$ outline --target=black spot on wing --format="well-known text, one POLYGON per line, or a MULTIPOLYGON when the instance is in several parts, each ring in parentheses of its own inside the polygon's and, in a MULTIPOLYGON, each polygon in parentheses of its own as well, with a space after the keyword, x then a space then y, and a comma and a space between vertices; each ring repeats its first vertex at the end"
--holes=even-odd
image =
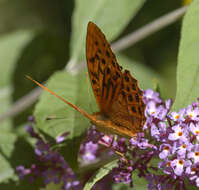
POLYGON ((138 111, 141 116, 142 112, 140 108, 141 107, 138 107, 138 111))
POLYGON ((106 54, 108 58, 110 58, 110 54, 108 50, 106 50, 106 54))
POLYGON ((91 71, 92 72, 90 72, 93 77, 98 80, 99 80, 99 78, 97 74, 91 71))
POLYGON ((98 41, 95 41, 95 45, 98 46, 99 45, 98 41))
POLYGON ((95 79, 92 79, 92 82, 94 85, 98 83, 97 82, 95 79))
POLYGON ((133 100, 133 99, 132 95, 128 95, 128 99, 131 103, 133 100))
POLYGON ((133 106, 131 106, 131 110, 135 113, 136 113, 136 108, 133 106))
POLYGON ((107 67, 106 71, 108 75, 109 75, 111 71, 109 67, 107 67))
POLYGON ((139 95, 137 93, 135 94, 136 102, 139 102, 139 95))
POLYGON ((136 88, 135 83, 132 83, 132 88, 135 92, 136 88))
POLYGON ((112 61, 113 68, 114 66, 115 68, 115 64, 116 65, 114 61, 112 61))
POLYGON ((88 60, 92 63, 94 63, 95 59, 95 57, 92 57, 88 60))
POLYGON ((100 56, 99 58, 98 54, 96 54, 95 57, 97 60, 100 60, 100 56))
POLYGON ((102 57, 102 62, 105 66, 106 62, 104 58, 103 59, 102 57))

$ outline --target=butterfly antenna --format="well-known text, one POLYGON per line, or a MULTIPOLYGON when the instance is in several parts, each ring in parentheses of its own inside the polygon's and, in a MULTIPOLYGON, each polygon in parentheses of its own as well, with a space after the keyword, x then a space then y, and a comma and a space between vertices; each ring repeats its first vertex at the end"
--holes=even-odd
POLYGON ((43 85, 30 77, 31 76, 26 75, 26 79, 27 78, 35 83, 39 86, 53 95, 64 102, 65 103, 72 107, 79 112, 89 119, 92 120, 93 120, 91 115, 87 113, 83 110, 79 108, 62 97, 58 95, 43 85))

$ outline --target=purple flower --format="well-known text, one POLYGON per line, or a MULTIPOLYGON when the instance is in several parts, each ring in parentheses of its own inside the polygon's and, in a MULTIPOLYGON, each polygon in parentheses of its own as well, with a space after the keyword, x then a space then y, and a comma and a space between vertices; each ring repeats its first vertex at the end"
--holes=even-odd
POLYGON ((152 91, 154 90, 148 89, 144 91, 143 98, 145 104, 149 101, 153 100, 154 101, 157 103, 161 103, 162 100, 159 98, 159 93, 152 91))
POLYGON ((31 170, 29 169, 25 169, 24 166, 20 166, 22 165, 16 167, 16 171, 18 174, 20 179, 22 179, 27 175, 31 173, 31 170))
POLYGON ((83 147, 81 149, 82 157, 84 162, 87 163, 92 162, 90 161, 95 161, 96 157, 96 155, 98 148, 98 144, 92 142, 92 141, 88 141, 90 142, 85 143, 83 147))
POLYGON ((198 142, 199 140, 199 123, 196 124, 196 125, 191 122, 190 125, 190 130, 192 133, 192 134, 196 136, 198 142))
POLYGON ((161 184, 160 183, 159 177, 153 174, 148 174, 146 177, 146 178, 149 183, 147 186, 147 187, 149 190, 153 190, 160 189, 161 184))
MULTIPOLYGON (((26 176, 28 177, 30 182, 34 182, 37 178, 42 178, 43 180, 43 187, 52 182, 56 184, 60 183, 64 184, 63 189, 75 188, 79 189, 80 188, 80 184, 71 168, 68 165, 64 159, 58 152, 57 150, 52 151, 50 146, 49 144, 44 142, 42 138, 35 132, 31 126, 28 126, 27 129, 31 136, 37 139, 36 145, 35 152, 38 162, 37 164, 32 164, 31 168, 25 169, 24 166, 19 166, 15 169, 18 174, 20 179, 23 179, 25 175, 26 176)), ((62 136, 64 136, 69 133, 66 133, 62 136)))
POLYGON ((180 109, 180 111, 178 112, 171 112, 170 116, 173 121, 179 121, 177 122, 181 121, 184 121, 185 119, 184 120, 185 109, 180 109))
POLYGON ((183 141, 181 142, 186 142, 187 138, 187 131, 183 125, 179 124, 178 125, 174 125, 172 128, 174 132, 169 134, 168 139, 173 141, 178 140, 183 141))
POLYGON ((172 150, 171 145, 167 144, 164 144, 160 146, 161 152, 159 153, 159 157, 162 159, 166 159, 169 155, 171 152, 171 148, 172 150))
MULTIPOLYGON (((147 89, 143 94, 143 100, 146 105, 145 113, 146 121, 143 127, 143 131, 132 138, 128 140, 120 137, 116 139, 111 135, 109 136, 97 131, 93 126, 88 130, 85 138, 80 147, 79 155, 81 155, 80 164, 89 164, 94 161, 98 161, 116 153, 120 158, 117 167, 113 168, 111 175, 116 183, 126 183, 133 187, 133 181, 132 176, 135 169, 138 173, 138 176, 147 179, 149 183, 147 187, 151 190, 161 190, 172 189, 187 190, 186 184, 199 187, 199 102, 194 102, 186 108, 181 109, 170 113, 172 102, 171 100, 162 100, 157 92, 147 89), (159 160, 158 164, 152 161, 155 159, 159 160)), ((30 169, 25 169, 22 165, 17 168, 20 178, 24 178, 25 175, 32 177, 33 182, 37 176, 42 176, 45 184, 52 182, 64 184, 63 189, 77 189, 83 186, 77 179, 74 173, 57 150, 52 151, 50 145, 42 140, 30 125, 27 129, 31 136, 37 139, 35 151, 37 157, 41 165, 33 165, 30 169)), ((58 143, 64 140, 68 133, 57 138, 58 143)))
POLYGON ((28 119, 28 121, 33 123, 34 121, 35 123, 35 120, 34 116, 29 116, 28 119))
POLYGON ((56 138, 56 143, 60 143, 63 142, 70 133, 71 132, 66 132, 56 138))
POLYGON ((193 146, 193 151, 192 151, 188 153, 188 158, 192 159, 194 161, 194 165, 195 164, 199 163, 199 144, 193 146))
POLYGON ((177 145, 176 149, 177 153, 181 158, 185 158, 186 157, 186 153, 192 149, 192 144, 188 142, 185 142, 181 144, 179 143, 177 143, 177 145))
POLYGON ((131 184, 129 185, 133 186, 132 175, 132 171, 134 170, 132 166, 132 161, 129 161, 129 163, 124 163, 126 162, 122 159, 121 158, 118 165, 120 166, 118 168, 114 168, 112 171, 113 178, 116 183, 120 183, 122 182, 126 184, 131 184))
POLYGON ((127 149, 126 139, 125 138, 121 138, 116 141, 114 141, 112 147, 113 145, 114 150, 115 150, 121 153, 126 153, 127 149))
POLYGON ((186 110, 186 113, 191 120, 195 121, 199 121, 199 108, 197 107, 193 109, 193 106, 191 105, 189 105, 186 110))
POLYGON ((199 177, 197 177, 195 181, 196 182, 196 186, 199 187, 199 177))
POLYGON ((64 190, 73 189, 78 189, 76 190, 81 189, 80 182, 77 180, 76 179, 75 175, 71 174, 71 175, 64 174, 66 175, 63 175, 64 183, 63 188, 64 190))
POLYGON ((174 159, 171 163, 172 168, 173 166, 174 172, 177 176, 181 176, 182 172, 183 174, 184 168, 184 160, 182 159, 175 159, 175 161, 174 159))
MULTIPOLYGON (((199 135, 199 103, 195 102, 186 108, 181 109, 177 112, 173 112, 170 113, 172 100, 164 101, 159 98, 159 94, 155 93, 151 90, 146 90, 143 95, 143 99, 146 106, 145 114, 146 120, 144 127, 143 126, 144 133, 140 133, 134 138, 130 139, 128 149, 132 150, 127 157, 126 163, 120 163, 117 169, 118 171, 115 177, 115 182, 123 182, 124 180, 122 175, 130 160, 133 161, 131 165, 132 173, 135 169, 139 171, 139 175, 149 180, 148 189, 155 189, 162 190, 175 188, 181 190, 186 190, 185 180, 188 180, 190 184, 197 186, 199 182, 198 178, 199 174, 199 147, 198 143, 199 135), (153 166, 149 169, 155 171, 161 170, 165 173, 162 175, 151 174, 147 166, 152 159, 158 157, 162 160, 158 164, 158 168, 153 166)), ((130 176, 130 172, 129 174, 125 176, 130 176)))

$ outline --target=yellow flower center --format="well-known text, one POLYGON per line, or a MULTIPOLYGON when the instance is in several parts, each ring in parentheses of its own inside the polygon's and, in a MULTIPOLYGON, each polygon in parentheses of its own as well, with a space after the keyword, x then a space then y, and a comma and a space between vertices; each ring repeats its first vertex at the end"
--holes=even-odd
POLYGON ((176 114, 175 119, 179 119, 179 115, 177 115, 176 114))
POLYGON ((182 147, 183 148, 185 149, 187 147, 186 144, 183 144, 182 147))
POLYGON ((182 131, 178 132, 178 136, 182 136, 182 132, 180 132, 182 131))
POLYGON ((195 156, 199 156, 199 152, 195 152, 195 156))
POLYGON ((183 165, 184 161, 183 163, 183 160, 179 160, 178 163, 178 164, 183 165))

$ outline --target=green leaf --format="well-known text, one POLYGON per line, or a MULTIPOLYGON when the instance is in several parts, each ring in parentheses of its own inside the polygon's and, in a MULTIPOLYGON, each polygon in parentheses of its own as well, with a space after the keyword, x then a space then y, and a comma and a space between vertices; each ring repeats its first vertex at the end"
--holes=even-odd
POLYGON ((19 31, 21 32, 17 32, 10 34, 4 35, 0 37, 0 63, 1 61, 0 68, 1 72, 2 70, 0 77, 0 88, 4 87, 8 87, 10 82, 11 75, 13 72, 13 68, 19 55, 20 55, 21 51, 24 46, 32 37, 32 32, 28 31, 19 31))
MULTIPOLYGON (((19 31, 21 32, 17 32, 10 34, 0 36, 0 63, 1 61, 0 67, 0 71, 2 71, 0 77, 0 103, 1 101, 0 114, 1 114, 6 112, 10 106, 11 102, 12 87, 11 86, 11 79, 13 72, 13 68, 15 65, 17 59, 20 54, 22 49, 27 42, 32 38, 32 32, 28 31, 19 31)), ((1 132, 4 131, 10 131, 12 125, 11 121, 12 122, 10 118, 9 118, 2 121, 1 122, 0 128, 1 132)))
MULTIPOLYGON (((12 80, 14 89, 12 95, 13 100, 14 102, 25 95, 35 87, 34 83, 28 80, 23 77, 27 74, 36 79, 40 81, 44 81, 56 71, 62 69, 65 65, 68 60, 69 56, 68 51, 68 40, 69 36, 65 35, 58 35, 57 32, 49 31, 44 30, 34 36, 30 42, 26 44, 17 61, 14 70, 12 80), (23 88, 19 87, 23 86, 23 88)), ((27 117, 32 114, 34 104, 27 109, 23 112, 14 117, 14 126, 18 126, 27 121, 27 117)))
POLYGON ((199 55, 198 51, 199 47, 199 37, 198 33, 199 29, 199 21, 198 23, 199 17, 198 11, 199 9, 199 1, 195 0, 190 6, 185 16, 184 17, 182 28, 180 44, 178 57, 177 76, 177 89, 176 98, 173 106, 173 110, 177 110, 181 108, 185 107, 193 101, 195 101, 199 95, 199 55))
MULTIPOLYGON (((86 129, 90 126, 88 119, 72 108, 57 98, 53 96, 47 92, 44 92, 41 97, 40 100, 35 109, 35 115, 37 123, 38 128, 46 134, 51 137, 55 138, 68 130, 71 134, 67 137, 66 146, 62 148, 61 152, 63 152, 67 161, 71 167, 76 168, 77 166, 77 156, 80 144, 86 129), (54 117, 56 119, 46 120, 47 117, 54 117)), ((92 110, 92 111, 89 103, 90 101, 94 102, 93 94, 89 94, 88 92, 90 85, 88 88, 88 78, 84 72, 74 76, 66 72, 62 71, 54 74, 47 83, 47 87, 52 90, 56 93, 72 103, 76 105, 87 112, 92 113, 98 109, 96 108, 92 110)), ((95 106, 96 107, 96 102, 92 107, 95 106)))
POLYGON ((140 88, 144 89, 151 88, 152 90, 153 86, 153 78, 158 79, 159 82, 161 80, 159 75, 154 71, 145 65, 141 63, 135 61, 122 54, 118 54, 117 57, 118 63, 122 66, 124 70, 126 69, 130 71, 132 76, 137 80, 138 80, 138 84, 140 88))
POLYGON ((26 137, 18 137, 14 134, 10 132, 1 132, 0 137, 0 183, 5 181, 9 179, 15 180, 19 178, 15 176, 15 170, 17 166, 22 165, 26 167, 30 167, 32 163, 36 163, 34 150, 32 146, 26 137))
MULTIPOLYGON (((69 139, 72 138, 77 137, 82 134, 89 125, 88 120, 82 115, 78 112, 57 98, 52 96, 49 92, 43 92, 41 97, 35 109, 35 115, 38 127, 47 134, 55 138, 59 135, 67 131, 70 131, 69 139), (55 119, 45 120, 49 117, 55 117, 55 119)), ((63 71, 57 72, 48 80, 47 87, 62 97, 81 108, 88 112, 89 109, 88 90, 86 74, 83 72, 75 76, 63 71)))
POLYGON ((90 190, 96 182, 97 182, 109 173, 113 168, 117 166, 118 159, 114 160, 111 162, 105 165, 96 172, 89 180, 84 187, 84 189, 82 190, 90 190))
POLYGON ((10 158, 15 147, 14 146, 15 143, 17 138, 16 137, 16 136, 10 133, 3 132, 3 134, 1 131, 0 138, 0 182, 2 182, 7 179, 13 176, 14 174, 14 172, 12 166, 10 162, 10 158))
POLYGON ((71 45, 71 58, 68 67, 72 68, 79 62, 77 61, 83 60, 85 49, 85 44, 87 25, 89 21, 95 22, 102 30, 105 34, 108 40, 112 40, 116 38, 123 30, 127 25, 132 18, 136 14, 143 4, 144 4, 145 0, 133 0, 135 1, 127 0, 94 0, 96 1, 88 0, 76 0, 76 5, 73 16, 72 36, 71 45))
MULTIPOLYGON (((11 97, 11 88, 9 87, 5 87, 0 89, 0 100, 1 104, 0 109, 0 115, 6 112, 9 107, 10 107, 11 97)), ((9 118, 2 120, 0 126, 0 130, 1 132, 6 131, 7 131, 7 132, 12 130, 12 120, 9 118)))

